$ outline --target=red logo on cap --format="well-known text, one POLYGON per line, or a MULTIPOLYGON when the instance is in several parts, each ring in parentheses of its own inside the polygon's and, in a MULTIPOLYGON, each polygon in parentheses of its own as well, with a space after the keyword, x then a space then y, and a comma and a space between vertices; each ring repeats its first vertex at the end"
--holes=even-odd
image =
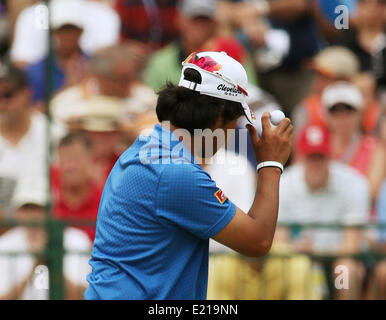
POLYGON ((227 197, 226 197, 221 189, 218 189, 214 194, 215 196, 222 205, 227 199, 227 197))
POLYGON ((191 54, 190 54, 184 62, 185 63, 191 63, 195 65, 196 65, 202 69, 207 71, 212 72, 220 70, 223 67, 211 57, 210 56, 206 56, 198 57, 196 52, 195 52, 191 54))

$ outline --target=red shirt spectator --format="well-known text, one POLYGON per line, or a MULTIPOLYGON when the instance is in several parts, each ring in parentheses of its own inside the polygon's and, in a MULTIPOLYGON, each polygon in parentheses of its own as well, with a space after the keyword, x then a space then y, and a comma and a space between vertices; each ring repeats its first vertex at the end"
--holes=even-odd
POLYGON ((89 141, 82 135, 72 133, 62 139, 58 147, 59 165, 52 168, 51 173, 53 204, 53 211, 56 218, 62 219, 79 220, 79 221, 86 220, 87 224, 83 225, 75 223, 71 224, 76 227, 86 232, 93 242, 95 234, 95 226, 86 225, 96 220, 99 206, 99 203, 103 188, 97 182, 93 180, 91 173, 92 170, 90 164, 92 160, 89 141))
POLYGON ((367 177, 370 187, 373 204, 374 204, 385 175, 385 152, 382 146, 375 137, 363 134, 361 130, 362 118, 364 110, 364 101, 363 96, 358 88, 354 85, 348 82, 336 82, 325 89, 322 95, 322 104, 326 110, 327 118, 327 122, 332 134, 332 157, 355 168, 367 177))

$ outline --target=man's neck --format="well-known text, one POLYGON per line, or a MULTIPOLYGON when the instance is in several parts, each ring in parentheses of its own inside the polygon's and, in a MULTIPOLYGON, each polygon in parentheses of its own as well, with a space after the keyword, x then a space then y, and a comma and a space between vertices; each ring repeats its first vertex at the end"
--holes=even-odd
MULTIPOLYGON (((183 143, 185 147, 190 153, 193 157, 196 164, 198 164, 202 167, 204 167, 209 159, 200 157, 201 156, 197 155, 194 149, 195 147, 195 141, 194 136, 191 136, 189 142, 185 141, 188 139, 184 139, 181 137, 179 137, 179 140, 183 143)), ((164 128, 174 133, 178 128, 170 123, 169 124, 168 126, 162 126, 162 124, 160 125, 164 128)), ((202 141, 203 144, 206 141, 202 141)))
MULTIPOLYGON (((193 136, 190 141, 190 145, 189 146, 186 142, 185 144, 184 141, 182 137, 179 137, 179 139, 184 145, 187 150, 193 155, 194 155, 193 150, 194 145, 194 141, 193 136)), ((168 126, 165 126, 161 124, 162 127, 174 133, 176 131, 174 130, 180 129, 175 126, 172 124, 170 122, 168 126)))

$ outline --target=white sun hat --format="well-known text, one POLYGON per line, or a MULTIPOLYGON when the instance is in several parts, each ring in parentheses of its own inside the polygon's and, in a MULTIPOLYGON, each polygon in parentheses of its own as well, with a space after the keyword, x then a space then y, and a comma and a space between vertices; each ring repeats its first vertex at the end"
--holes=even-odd
POLYGON ((43 207, 45 206, 48 200, 48 184, 43 178, 37 177, 34 179, 30 178, 22 179, 17 183, 12 199, 12 205, 15 210, 27 204, 32 204, 37 205, 43 207))
POLYGON ((72 25, 77 27, 80 29, 84 29, 84 20, 85 8, 84 10, 85 5, 82 0, 55 0, 50 3, 51 15, 51 25, 53 29, 57 29, 65 25, 72 25))
POLYGON ((183 67, 181 77, 178 85, 198 92, 201 94, 241 103, 246 117, 250 123, 255 124, 256 118, 247 103, 247 94, 248 83, 247 74, 243 66, 236 60, 229 56, 224 52, 207 51, 207 52, 192 53, 182 64, 183 67), (200 73, 202 79, 201 84, 184 79, 184 73, 187 68, 192 68, 200 73))
POLYGON ((322 94, 322 105, 327 109, 331 108, 337 104, 340 103, 346 104, 360 111, 364 106, 363 97, 359 89, 354 85, 348 82, 344 81, 334 82, 331 86, 326 87, 322 94))

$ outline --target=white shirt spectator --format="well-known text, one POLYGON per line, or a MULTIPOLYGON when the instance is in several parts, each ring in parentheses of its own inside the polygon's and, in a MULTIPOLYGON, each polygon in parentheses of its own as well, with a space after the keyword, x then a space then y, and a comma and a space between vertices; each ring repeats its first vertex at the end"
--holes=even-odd
MULTIPOLYGON (((13 191, 19 181, 24 180, 28 180, 41 179, 47 176, 46 171, 46 140, 47 120, 44 114, 37 112, 33 112, 31 116, 31 122, 29 130, 17 144, 13 145, 0 134, 0 205, 5 211, 9 212, 8 203, 12 196, 13 191)), ((64 128, 57 126, 51 129, 53 142, 56 142, 65 132, 64 128)))
MULTIPOLYGON (((283 223, 310 224, 308 223, 323 224, 342 224, 346 226, 366 224, 369 220, 370 204, 369 186, 366 179, 359 173, 346 165, 330 161, 328 184, 324 189, 316 191, 311 191, 306 184, 304 177, 304 168, 299 164, 294 165, 285 170, 280 183, 280 201, 278 222, 283 223)), ((319 228, 315 229, 302 230, 300 236, 309 237, 315 252, 330 252, 339 249, 341 243, 342 233, 340 230, 328 228, 319 228)))
MULTIPOLYGON (((252 205, 255 195, 257 183, 256 176, 256 171, 244 155, 237 155, 232 151, 222 148, 217 152, 213 158, 213 163, 205 166, 204 169, 216 183, 216 184, 233 203, 242 210, 247 213, 252 205)), ((211 252, 229 252, 233 250, 211 239, 209 246, 211 252)))
MULTIPOLYGON (((18 285, 29 279, 23 292, 21 298, 27 300, 43 300, 48 299, 49 289, 44 287, 44 283, 48 283, 48 274, 47 267, 42 265, 36 266, 37 262, 36 258, 28 252, 30 250, 26 231, 23 227, 16 227, 7 232, 0 237, 0 297, 5 295, 18 285), (43 281, 36 277, 47 277, 43 281), (6 255, 11 252, 14 255, 6 255)), ((91 271, 91 267, 88 265, 89 255, 92 245, 87 235, 81 231, 77 229, 69 227, 64 232, 64 249, 72 252, 65 254, 63 262, 63 268, 64 278, 71 281, 75 285, 87 286, 86 276, 91 271)))
MULTIPOLYGON (((13 44, 11 50, 11 60, 14 62, 23 62, 29 64, 34 63, 44 58, 48 51, 48 44, 46 16, 43 1, 26 8, 22 11, 16 21, 13 44)), ((110 7, 103 3, 91 1, 79 0, 79 10, 84 21, 84 31, 81 38, 80 43, 81 48, 86 54, 91 55, 96 51, 101 48, 116 44, 119 40, 120 28, 120 20, 118 14, 110 7)))
POLYGON ((31 122, 29 130, 19 142, 15 145, 12 144, 0 135, 0 176, 11 178, 17 180, 33 176, 37 176, 41 177, 46 175, 45 169, 46 145, 45 136, 46 138, 46 118, 41 112, 34 112, 31 117, 31 122))
POLYGON ((46 138, 46 119, 44 115, 36 111, 31 117, 31 122, 29 130, 21 140, 15 145, 12 144, 0 134, 0 175, 3 187, 1 191, 0 200, 2 202, 6 192, 9 197, 12 193, 8 194, 11 190, 2 190, 6 187, 7 188, 15 187, 17 182, 23 179, 32 179, 46 176, 45 168, 46 168, 45 162, 46 156, 45 150, 46 146, 45 136, 46 138))

